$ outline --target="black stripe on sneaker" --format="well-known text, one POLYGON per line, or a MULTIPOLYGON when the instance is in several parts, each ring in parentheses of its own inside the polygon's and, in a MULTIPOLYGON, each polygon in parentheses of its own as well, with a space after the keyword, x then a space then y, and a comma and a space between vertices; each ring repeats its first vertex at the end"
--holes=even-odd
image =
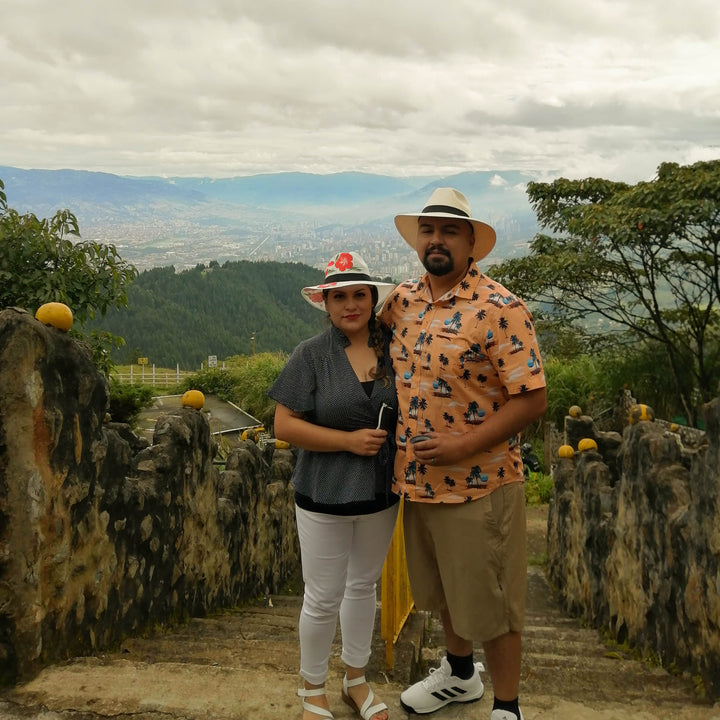
POLYGON ((455 698, 458 695, 466 694, 466 690, 456 687, 451 688, 447 688, 440 691, 435 691, 431 694, 440 700, 443 701, 455 698))

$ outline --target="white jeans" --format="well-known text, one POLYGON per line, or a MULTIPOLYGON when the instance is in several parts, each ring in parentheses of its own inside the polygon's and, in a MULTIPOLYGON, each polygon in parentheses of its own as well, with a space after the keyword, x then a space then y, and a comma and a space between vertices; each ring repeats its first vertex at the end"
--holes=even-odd
POLYGON ((399 507, 397 503, 392 507, 377 513, 366 515, 340 516, 306 511, 296 506, 296 517, 301 553, 304 586, 304 598, 299 623, 300 653, 300 675, 310 683, 319 685, 324 683, 328 668, 329 658, 339 615, 342 638, 342 661, 350 667, 364 668, 369 660, 376 608, 376 588, 393 533, 399 507))

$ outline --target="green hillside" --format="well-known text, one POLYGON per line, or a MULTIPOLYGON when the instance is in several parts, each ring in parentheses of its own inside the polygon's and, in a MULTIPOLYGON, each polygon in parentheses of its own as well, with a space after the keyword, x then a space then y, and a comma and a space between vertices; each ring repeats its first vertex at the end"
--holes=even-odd
POLYGON ((113 358, 118 363, 135 362, 138 356, 147 357, 150 364, 173 368, 178 362, 182 369, 196 369, 211 354, 223 359, 232 355, 249 355, 252 351, 252 335, 256 352, 290 351, 302 340, 315 334, 326 326, 324 315, 311 307, 300 295, 301 287, 322 281, 322 272, 302 264, 288 263, 237 261, 220 265, 215 262, 178 273, 170 266, 143 271, 128 289, 129 307, 120 311, 114 310, 88 324, 88 329, 102 329, 124 338, 127 345, 115 351, 113 358))

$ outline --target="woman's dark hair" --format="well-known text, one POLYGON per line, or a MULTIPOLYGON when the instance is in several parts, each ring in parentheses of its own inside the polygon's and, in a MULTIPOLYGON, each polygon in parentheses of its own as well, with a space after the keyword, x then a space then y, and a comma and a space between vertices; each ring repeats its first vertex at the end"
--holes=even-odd
POLYGON ((370 372, 370 376, 375 379, 381 379, 383 380, 387 378, 387 370, 384 358, 384 352, 385 340, 381 324, 376 315, 375 310, 379 298, 377 286, 370 286, 373 305, 368 325, 370 334, 370 343, 377 357, 376 367, 370 372))
MULTIPOLYGON (((375 311, 379 298, 378 290, 376 286, 370 285, 372 304, 371 314, 368 325, 370 336, 370 345, 373 349, 377 357, 376 367, 368 373, 374 379, 379 379, 383 380, 387 378, 388 374, 384 359, 384 352, 385 340, 381 324, 376 315, 375 311)), ((326 300, 328 295, 328 290, 323 290, 323 299, 326 300)))

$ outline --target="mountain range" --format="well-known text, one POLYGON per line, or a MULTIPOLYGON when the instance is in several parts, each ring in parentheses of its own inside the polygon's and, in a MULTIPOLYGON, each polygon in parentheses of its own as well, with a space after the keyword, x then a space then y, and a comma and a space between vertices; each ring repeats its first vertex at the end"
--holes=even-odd
POLYGON ((29 212, 45 218, 66 207, 77 216, 83 238, 115 244, 125 259, 141 268, 172 265, 181 270, 200 262, 252 259, 294 261, 320 267, 332 243, 362 243, 372 268, 374 258, 392 273, 402 274, 407 269, 381 254, 384 249, 407 255, 407 248, 394 230, 393 215, 420 210, 436 186, 455 186, 467 195, 475 216, 492 224, 497 232, 496 259, 521 253, 538 228, 525 192, 526 183, 537 178, 517 171, 475 171, 448 176, 396 177, 350 172, 322 175, 286 172, 219 179, 204 177, 135 177, 80 170, 24 169, 0 165, 0 178, 4 183, 9 206, 22 213, 29 212))

